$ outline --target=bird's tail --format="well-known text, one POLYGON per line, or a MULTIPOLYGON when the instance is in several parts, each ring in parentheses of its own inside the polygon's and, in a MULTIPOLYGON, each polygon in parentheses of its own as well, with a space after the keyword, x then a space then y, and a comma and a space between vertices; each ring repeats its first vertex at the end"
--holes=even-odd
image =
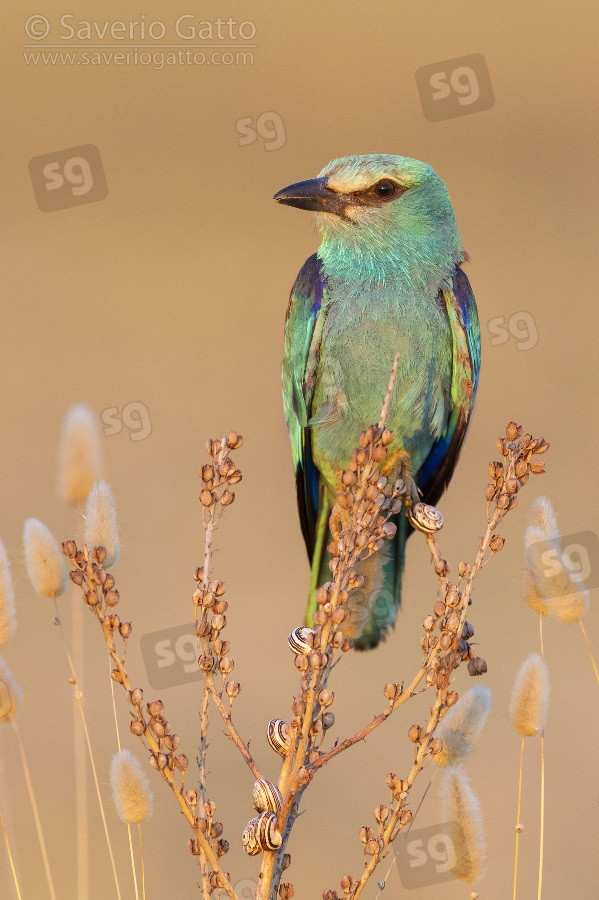
MULTIPOLYGON (((401 581, 403 570, 406 541, 411 529, 403 511, 390 519, 397 527, 396 536, 379 551, 360 563, 357 571, 365 577, 362 587, 351 590, 346 607, 348 618, 343 622, 342 630, 347 637, 355 639, 355 645, 358 650, 372 649, 385 639, 388 629, 395 624, 397 614, 401 601, 401 581)), ((310 591, 304 624, 312 627, 316 602, 315 598, 316 588, 331 578, 329 566, 330 556, 327 550, 327 544, 330 510, 325 501, 320 508, 316 525, 315 546, 312 561, 310 591)))

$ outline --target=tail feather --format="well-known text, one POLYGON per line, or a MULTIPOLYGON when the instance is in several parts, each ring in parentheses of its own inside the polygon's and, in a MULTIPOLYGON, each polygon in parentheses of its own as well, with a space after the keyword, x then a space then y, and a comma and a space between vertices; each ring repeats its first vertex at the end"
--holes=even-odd
MULTIPOLYGON (((354 638, 356 648, 362 650, 374 648, 386 637, 388 631, 395 623, 401 600, 401 580, 404 566, 405 544, 411 529, 403 511, 390 519, 398 526, 394 539, 378 552, 361 563, 357 571, 364 576, 364 585, 350 592, 347 606, 348 616, 343 625, 343 631, 347 637, 354 638)), ((318 586, 329 580, 331 576, 329 566, 330 556, 326 548, 327 544, 330 510, 322 496, 315 532, 315 547, 312 561, 310 591, 305 617, 306 626, 313 626, 313 614, 316 608, 315 592, 318 586)))

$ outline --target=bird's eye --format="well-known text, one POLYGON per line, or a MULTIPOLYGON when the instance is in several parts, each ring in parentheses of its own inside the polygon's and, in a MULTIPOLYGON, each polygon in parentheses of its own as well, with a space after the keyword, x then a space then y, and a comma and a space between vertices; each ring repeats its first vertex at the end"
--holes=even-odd
POLYGON ((383 200, 389 200, 393 198, 397 192, 397 186, 392 180, 382 180, 374 186, 374 192, 377 197, 383 200))

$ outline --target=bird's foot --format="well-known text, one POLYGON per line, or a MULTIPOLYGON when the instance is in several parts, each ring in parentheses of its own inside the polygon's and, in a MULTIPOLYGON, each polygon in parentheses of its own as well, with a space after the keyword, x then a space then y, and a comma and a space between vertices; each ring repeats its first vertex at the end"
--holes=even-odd
POLYGON ((412 465, 411 456, 408 451, 401 449, 391 455, 381 467, 381 474, 387 478, 387 484, 384 492, 390 497, 395 490, 398 481, 402 482, 405 487, 405 492, 403 496, 404 503, 407 515, 414 504, 420 501, 420 495, 415 481, 412 475, 412 465))

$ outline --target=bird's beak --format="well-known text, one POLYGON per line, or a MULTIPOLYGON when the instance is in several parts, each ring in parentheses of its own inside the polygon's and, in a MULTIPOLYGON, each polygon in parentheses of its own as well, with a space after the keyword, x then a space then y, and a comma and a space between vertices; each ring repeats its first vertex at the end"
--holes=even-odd
POLYGON ((342 217, 346 217, 346 210, 352 202, 350 195, 339 193, 328 187, 328 177, 321 177, 292 184, 275 194, 273 199, 280 203, 315 212, 335 214, 342 217))

